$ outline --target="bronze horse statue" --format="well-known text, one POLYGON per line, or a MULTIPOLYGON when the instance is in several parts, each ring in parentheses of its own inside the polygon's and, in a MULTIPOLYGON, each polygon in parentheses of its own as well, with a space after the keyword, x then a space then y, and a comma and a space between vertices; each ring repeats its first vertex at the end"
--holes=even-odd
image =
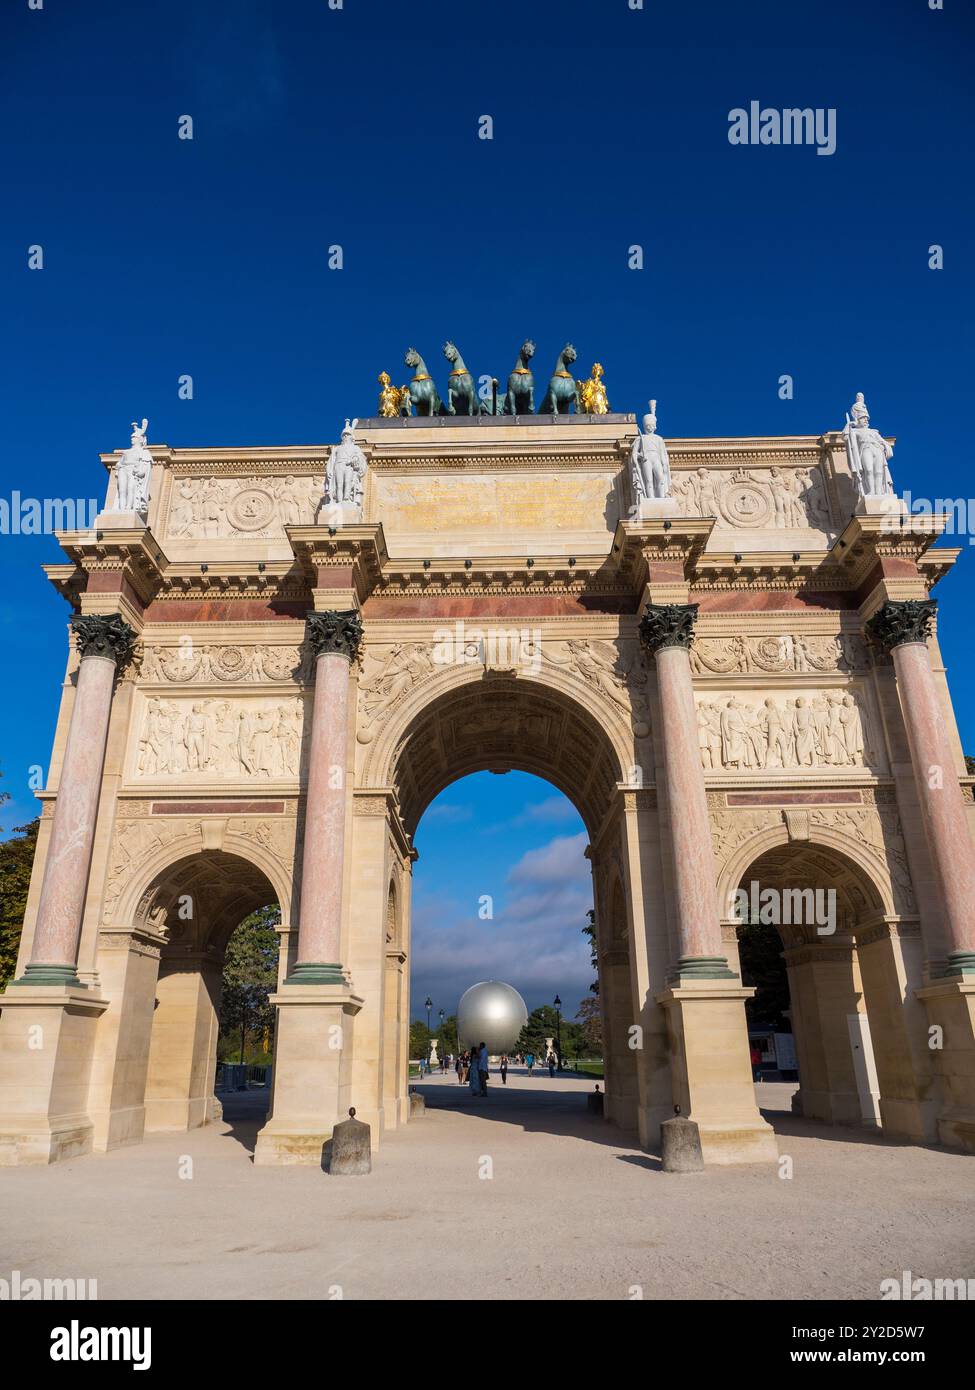
POLYGON ((479 414, 479 404, 475 395, 473 378, 466 366, 456 346, 448 340, 443 347, 443 353, 452 367, 448 383, 448 399, 447 414, 452 415, 471 416, 479 414))
POLYGON ((538 414, 570 414, 570 407, 574 405, 577 412, 579 408, 577 384, 566 366, 576 361, 576 351, 571 343, 565 345, 558 357, 555 368, 538 414))
POLYGON ((417 416, 437 416, 445 414, 445 408, 432 378, 428 372, 424 361, 415 348, 411 347, 406 352, 404 360, 406 365, 414 369, 414 374, 409 383, 409 395, 417 416))
POLYGON ((528 338, 523 344, 520 350, 518 360, 508 379, 504 410, 506 414, 515 416, 534 413, 534 378, 528 365, 535 352, 535 343, 528 338))

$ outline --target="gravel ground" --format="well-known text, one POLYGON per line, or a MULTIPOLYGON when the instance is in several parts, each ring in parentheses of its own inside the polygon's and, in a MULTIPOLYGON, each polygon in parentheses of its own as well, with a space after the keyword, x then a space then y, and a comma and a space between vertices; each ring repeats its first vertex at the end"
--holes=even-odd
POLYGON ((793 1118, 788 1110, 792 1086, 761 1084, 758 1101, 777 1131, 781 1153, 794 1159, 794 1177, 783 1179, 774 1165, 719 1169, 691 1175, 664 1175, 657 1160, 584 1109, 591 1078, 511 1075, 505 1089, 494 1075, 487 1100, 473 1101, 452 1077, 436 1077, 418 1087, 429 1101, 426 1117, 387 1137, 368 1178, 331 1178, 315 1168, 255 1168, 250 1159, 265 1100, 261 1092, 225 1098, 225 1123, 183 1135, 153 1136, 145 1144, 44 1168, 0 1169, 0 1276, 97 1278, 99 1298, 431 1298, 468 1297, 473 1280, 488 1298, 627 1299, 640 1290, 652 1299, 876 1299, 886 1276, 975 1278, 975 1158, 946 1150, 888 1143, 869 1132, 829 1127, 793 1118))

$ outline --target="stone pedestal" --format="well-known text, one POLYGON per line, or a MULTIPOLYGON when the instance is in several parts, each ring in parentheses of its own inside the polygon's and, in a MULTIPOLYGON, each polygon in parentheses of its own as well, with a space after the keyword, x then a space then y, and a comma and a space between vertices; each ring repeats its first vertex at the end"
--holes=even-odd
POLYGON ((944 1144, 975 1153, 975 978, 970 977, 943 979, 916 992, 926 1006, 929 1022, 942 1030, 942 1047, 930 1049, 932 1068, 938 1079, 940 1094, 937 1122, 937 1138, 944 1144))
POLYGON ((854 516, 877 517, 889 516, 897 519, 898 526, 901 517, 906 517, 909 513, 909 509, 905 501, 895 493, 881 496, 859 496, 854 509, 854 516))
POLYGON ((680 515, 678 504, 675 498, 671 497, 664 498, 642 498, 637 505, 637 512, 636 519, 640 521, 674 517, 680 515))
POLYGON ((88 1153, 93 1149, 93 1125, 88 1112, 89 1072, 97 1022, 108 1006, 108 1000, 95 998, 83 987, 23 986, 4 995, 0 1026, 0 1166, 50 1163, 88 1153))
POLYGON ((94 531, 120 530, 147 530, 147 525, 146 517, 134 511, 127 512, 106 510, 97 515, 94 520, 93 527, 94 531))
POLYGON ((717 980, 693 980, 670 987, 656 999, 666 1009, 672 1057, 674 1099, 685 1116, 697 1122, 705 1164, 719 1165, 778 1161, 778 1150, 774 1133, 758 1112, 751 1072, 744 1019, 744 1003, 755 991, 717 980))
POLYGON ((351 1078, 354 1018, 364 1002, 347 987, 330 985, 290 986, 269 1000, 277 1006, 276 1060, 271 1115, 257 1138, 254 1160, 256 1165, 319 1165, 324 1142, 331 1137, 335 1125, 347 1117, 351 1103, 351 1078))

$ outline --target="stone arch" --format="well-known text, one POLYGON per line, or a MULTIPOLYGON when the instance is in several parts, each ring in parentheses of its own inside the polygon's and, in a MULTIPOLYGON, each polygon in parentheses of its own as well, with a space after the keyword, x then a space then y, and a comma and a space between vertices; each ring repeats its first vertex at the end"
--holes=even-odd
POLYGON ((408 698, 377 740, 368 763, 368 776, 373 785, 396 788, 405 827, 412 834, 424 810, 439 792, 458 778, 480 770, 503 772, 515 767, 551 782, 574 803, 591 835, 598 829, 617 784, 626 780, 625 773, 634 758, 615 720, 609 725, 580 698, 580 692, 546 679, 487 674, 477 669, 463 668, 434 683, 429 683, 408 698))
POLYGON ((881 856, 869 847, 858 843, 855 860, 851 854, 849 837, 821 825, 810 827, 809 839, 792 839, 785 821, 754 832, 734 850, 719 868, 717 879, 719 910, 724 920, 730 920, 734 895, 752 865, 777 849, 790 846, 799 854, 812 855, 818 848, 832 858, 847 890, 854 886, 866 901, 865 914, 872 918, 897 915, 889 872, 881 856))
POLYGON ((145 1130, 189 1130, 220 1116, 214 1090, 222 970, 227 943, 233 930, 254 910, 279 900, 281 873, 272 856, 247 842, 244 852, 231 836, 223 837, 221 848, 188 847, 187 838, 176 839, 150 862, 131 889, 136 904, 132 920, 135 931, 150 930, 161 942, 153 991, 134 1004, 143 1016, 134 1021, 136 1030, 144 1037, 147 1056, 144 1077, 145 1130))
MULTIPOLYGON (((838 1124, 880 1124, 880 1092, 870 1022, 875 1015, 885 1023, 890 1014, 891 977, 884 971, 874 972, 868 988, 858 946, 858 935, 891 918, 891 900, 875 864, 854 861, 847 842, 835 832, 817 826, 815 839, 790 839, 784 826, 770 828, 750 837, 725 866, 727 889, 759 884, 759 891, 775 889, 782 916, 768 927, 778 932, 788 978, 791 1017, 799 1068, 799 1107, 805 1116, 838 1124), (793 914, 800 903, 796 893, 810 894, 802 906, 815 914, 797 922, 793 914), (829 900, 819 895, 830 889, 836 896, 829 900)), ((730 898, 724 900, 730 916, 730 898)))
POLYGON ((198 823, 192 829, 162 844, 140 861, 139 873, 133 873, 117 899, 112 915, 115 921, 143 927, 157 921, 161 907, 161 885, 176 871, 177 866, 197 860, 204 864, 212 855, 216 866, 231 858, 242 863, 246 876, 261 875, 271 886, 282 913, 282 927, 286 928, 290 922, 294 896, 294 876, 280 860, 257 840, 231 831, 220 836, 220 849, 207 850, 202 827, 198 823))

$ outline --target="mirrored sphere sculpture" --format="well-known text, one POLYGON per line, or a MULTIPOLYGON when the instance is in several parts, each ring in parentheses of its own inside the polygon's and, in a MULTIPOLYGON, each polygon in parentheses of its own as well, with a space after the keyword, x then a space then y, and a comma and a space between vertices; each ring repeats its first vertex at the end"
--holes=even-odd
POLYGON ((484 981, 471 986, 462 996, 457 1009, 457 1021, 459 1044, 463 1048, 485 1042, 491 1055, 512 1051, 528 1017, 528 1010, 520 994, 510 985, 497 981, 484 981))

